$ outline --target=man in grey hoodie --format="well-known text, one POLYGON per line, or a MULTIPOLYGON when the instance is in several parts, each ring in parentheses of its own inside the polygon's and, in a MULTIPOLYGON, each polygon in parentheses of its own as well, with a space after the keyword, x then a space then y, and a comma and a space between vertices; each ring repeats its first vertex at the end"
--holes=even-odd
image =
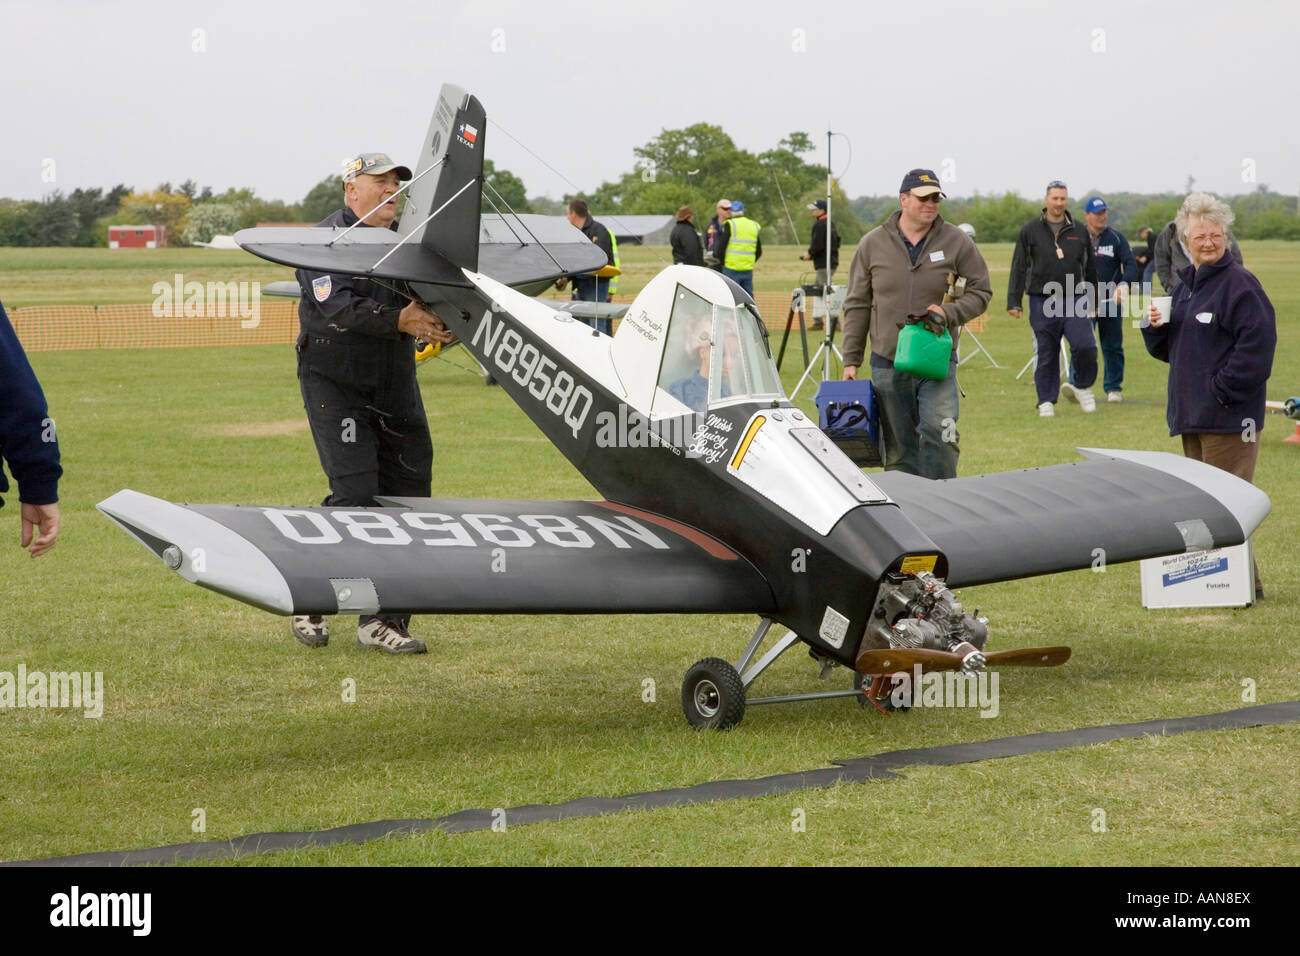
POLYGON ((869 335, 871 378, 881 411, 886 468, 936 479, 956 477, 959 451, 956 423, 959 409, 956 380, 957 342, 961 326, 984 312, 992 296, 988 268, 973 240, 964 231, 944 221, 937 211, 943 195, 934 172, 924 169, 909 170, 900 187, 900 208, 885 223, 868 233, 859 243, 851 261, 844 316, 844 378, 856 379, 869 335), (922 322, 931 332, 951 331, 954 342, 946 377, 940 381, 920 378, 893 368, 899 332, 909 319, 922 322), (964 280, 953 301, 944 301, 952 278, 964 280))

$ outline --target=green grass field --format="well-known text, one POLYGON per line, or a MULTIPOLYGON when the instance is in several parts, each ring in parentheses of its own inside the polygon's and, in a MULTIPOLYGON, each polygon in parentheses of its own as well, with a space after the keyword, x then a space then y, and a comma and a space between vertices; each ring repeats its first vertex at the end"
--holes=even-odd
MULTIPOLYGON (((16 508, 0 513, 0 671, 102 671, 106 696, 101 720, 62 710, 0 709, 0 861, 177 843, 629 793, 823 767, 832 760, 1044 731, 1223 711, 1243 707, 1243 681, 1254 681, 1258 704, 1297 699, 1300 658, 1295 636, 1300 447, 1281 443, 1294 424, 1272 416, 1264 428, 1256 483, 1272 496, 1273 511, 1254 541, 1269 597, 1250 610, 1142 610, 1136 564, 962 590, 962 601, 990 617, 992 649, 1055 642, 1075 648, 1065 668, 1003 670, 998 717, 952 709, 883 716, 844 700, 753 708, 731 733, 695 733, 683 719, 678 698, 682 674, 701 656, 737 657, 755 622, 740 616, 417 617, 413 631, 431 646, 429 655, 406 659, 356 651, 346 617, 328 649, 308 650, 289 637, 285 620, 188 585, 93 509, 96 502, 125 487, 179 501, 314 505, 326 491, 301 407, 290 346, 33 354, 64 450, 63 533, 54 552, 35 562, 19 550, 16 508), (203 809, 205 833, 192 831, 195 809, 203 809), (655 701, 642 700, 645 679, 654 680, 655 701)), ((1300 727, 1289 725, 1126 741, 966 765, 907 769, 895 780, 459 835, 437 833, 317 850, 241 858, 260 864, 1300 864, 1300 727), (1095 810, 1105 810, 1106 832, 1094 831, 1095 810)), ((1014 379, 1032 351, 1028 327, 1003 312, 1009 246, 983 246, 994 275, 993 321, 980 338, 1003 368, 978 359, 962 367, 962 475, 1075 460, 1077 445, 1179 451, 1164 424, 1165 367, 1146 357, 1138 332, 1126 329, 1126 401, 1086 416, 1064 402, 1052 421, 1036 417, 1031 378, 1014 379)), ((596 495, 503 394, 451 362, 433 362, 420 371, 435 444, 436 495, 560 498, 596 495)), ((180 271, 199 279, 274 281, 288 272, 237 253, 194 251, 0 250, 0 300, 6 304, 148 302, 150 285, 180 271)), ((1300 395, 1300 269, 1293 245, 1260 241, 1244 248, 1279 313, 1279 344, 1269 397, 1300 395)), ((758 695, 822 689, 806 655, 790 652, 758 681, 758 695)), ((799 249, 774 247, 760 261, 758 289, 787 290, 800 280, 799 249)), ((626 249, 624 291, 633 292, 663 264, 660 250, 626 249)), ((791 387, 802 369, 789 355, 783 375, 791 387)))

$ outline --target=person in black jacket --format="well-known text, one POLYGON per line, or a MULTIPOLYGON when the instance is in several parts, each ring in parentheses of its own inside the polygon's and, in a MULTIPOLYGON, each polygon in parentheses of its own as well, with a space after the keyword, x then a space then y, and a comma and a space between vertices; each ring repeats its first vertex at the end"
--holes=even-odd
POLYGON ((722 258, 718 251, 725 223, 731 217, 731 201, 724 198, 719 200, 716 205, 715 215, 707 227, 704 239, 704 250, 707 256, 706 263, 708 267, 718 271, 722 271, 722 258))
MULTIPOLYGON (((612 239, 608 228, 593 218, 585 200, 575 199, 568 204, 567 214, 568 222, 577 228, 605 254, 608 262, 613 263, 613 248, 612 239)), ((594 272, 573 277, 573 301, 606 302, 608 297, 609 278, 598 278, 594 272)), ((557 287, 564 287, 557 282, 557 287)))
POLYGON ((670 234, 670 243, 674 264, 685 264, 699 266, 704 266, 703 251, 700 238, 693 225, 693 209, 688 205, 683 205, 676 212, 676 222, 670 234))
POLYGON ((18 486, 21 524, 20 543, 35 558, 49 551, 58 539, 61 518, 58 504, 57 483, 62 474, 59 450, 53 422, 49 417, 44 394, 4 309, 0 303, 0 493, 10 489, 3 465, 7 463, 18 486))
MULTIPOLYGON (((811 260, 815 270, 815 285, 822 289, 831 284, 834 272, 838 265, 841 240, 837 230, 831 224, 830 259, 830 267, 828 272, 827 265, 827 201, 819 198, 806 207, 817 215, 811 230, 809 250, 800 256, 803 261, 811 260)), ((809 328, 819 330, 824 328, 824 320, 817 316, 809 328)))
POLYGON ((801 257, 802 260, 811 260, 816 271, 815 285, 824 287, 831 282, 834 271, 838 268, 841 240, 837 230, 831 224, 830 257, 830 268, 827 272, 827 202, 823 199, 819 199, 808 205, 808 209, 815 212, 816 217, 811 230, 810 247, 801 257))
MULTIPOLYGON (((299 308, 298 377, 312 436, 331 489, 324 506, 369 507, 379 495, 431 497, 432 442, 415 371, 414 340, 446 343, 454 340, 437 315, 410 297, 408 288, 359 277, 302 270, 295 272, 302 292, 299 308)), ((411 178, 410 170, 380 153, 364 153, 345 165, 345 207, 328 216, 319 226, 395 228, 398 181, 411 178)), ((426 645, 408 635, 409 615, 361 616, 358 626, 358 645, 394 653, 424 653, 426 645)), ((295 637, 309 646, 324 646, 330 634, 323 616, 295 616, 290 623, 295 637)))
POLYGON ((1154 248, 1156 237, 1154 230, 1145 226, 1138 229, 1137 236, 1141 243, 1132 247, 1138 269, 1138 282, 1149 283, 1154 273, 1154 248))
POLYGON ((1087 229, 1073 220, 1067 211, 1068 189, 1064 182, 1049 182, 1042 216, 1023 225, 1014 249, 1008 288, 1008 314, 1020 319, 1022 296, 1029 291, 1029 321, 1034 332, 1037 362, 1035 372, 1039 416, 1052 417, 1059 394, 1064 393, 1088 413, 1095 411, 1095 398, 1090 390, 1097 377, 1097 347, 1091 320, 1095 312, 1096 264, 1087 229), (1076 384, 1060 386, 1059 347, 1063 336, 1069 343, 1076 384))
MULTIPOLYGON (((569 203, 566 216, 570 224, 577 228, 605 254, 609 264, 614 262, 613 238, 607 227, 592 217, 587 202, 581 199, 574 199, 569 203)), ((600 277, 594 272, 572 276, 573 288, 572 301, 609 302, 610 277, 600 277)), ((612 334, 612 318, 578 318, 608 336, 612 334)), ((557 289, 563 290, 570 280, 566 278, 560 278, 555 284, 557 289)))

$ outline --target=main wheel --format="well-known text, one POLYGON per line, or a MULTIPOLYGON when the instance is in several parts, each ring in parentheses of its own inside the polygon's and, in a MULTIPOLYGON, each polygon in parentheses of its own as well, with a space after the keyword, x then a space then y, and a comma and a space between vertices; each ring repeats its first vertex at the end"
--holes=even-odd
POLYGON ((741 722, 745 709, 745 690, 739 674, 726 660, 709 658, 697 662, 688 671, 682 684, 682 705, 687 720, 693 727, 725 730, 741 722))

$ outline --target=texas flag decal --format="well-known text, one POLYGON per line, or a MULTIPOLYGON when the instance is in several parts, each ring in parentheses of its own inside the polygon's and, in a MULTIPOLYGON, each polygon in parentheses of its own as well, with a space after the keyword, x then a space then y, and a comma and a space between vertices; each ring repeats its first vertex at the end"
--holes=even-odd
POLYGON ((477 134, 477 129, 467 123, 461 123, 458 132, 460 136, 468 145, 472 145, 476 142, 477 134))

